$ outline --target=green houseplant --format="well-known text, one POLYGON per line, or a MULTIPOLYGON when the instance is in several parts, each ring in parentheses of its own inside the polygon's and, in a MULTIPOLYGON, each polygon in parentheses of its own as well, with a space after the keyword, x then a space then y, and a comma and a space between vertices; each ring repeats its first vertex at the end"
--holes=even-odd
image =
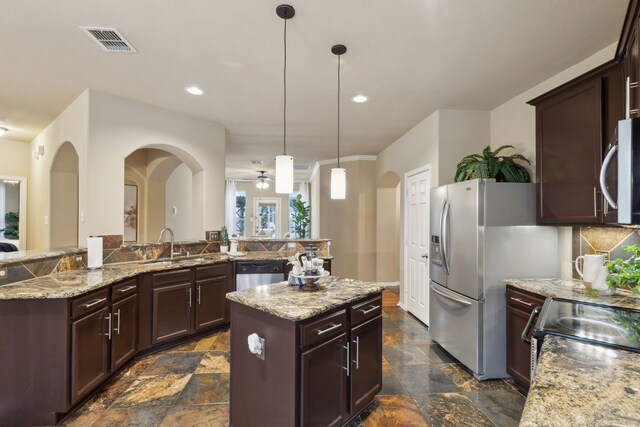
POLYGON ((606 280, 609 288, 618 288, 629 287, 634 294, 640 294, 640 245, 630 245, 623 247, 625 251, 632 253, 631 257, 627 259, 615 259, 607 263, 609 274, 606 280))
POLYGON ((221 228, 220 235, 220 252, 226 253, 229 249, 229 241, 228 230, 226 226, 222 226, 221 228))
POLYGON ((5 215, 5 228, 1 229, 0 228, 0 232, 3 232, 5 238, 15 240, 19 239, 19 214, 16 212, 7 212, 5 215))
POLYGON ((482 154, 473 154, 466 156, 457 164, 455 178, 455 182, 459 182, 476 178, 494 178, 498 182, 522 182, 526 183, 531 182, 530 173, 524 165, 517 162, 523 162, 531 165, 530 161, 520 154, 514 154, 507 156, 498 154, 505 149, 514 147, 510 145, 504 145, 492 151, 489 145, 482 152, 482 154))
POLYGON ((311 208, 306 202, 302 201, 302 195, 298 194, 295 198, 291 199, 290 203, 291 211, 291 218, 293 222, 294 226, 294 231, 295 235, 299 238, 305 238, 306 236, 307 229, 310 223, 310 210, 311 208))

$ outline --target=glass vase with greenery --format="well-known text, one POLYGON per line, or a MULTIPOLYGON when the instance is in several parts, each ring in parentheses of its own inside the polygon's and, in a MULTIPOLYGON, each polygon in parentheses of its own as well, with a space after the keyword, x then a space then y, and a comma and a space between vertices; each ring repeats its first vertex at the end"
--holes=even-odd
POLYGON ((305 238, 310 221, 310 212, 311 206, 302 200, 302 195, 298 193, 297 197, 291 199, 290 203, 291 213, 291 218, 293 223, 294 233, 297 238, 305 238))
POLYGON ((507 156, 498 154, 503 150, 509 148, 516 148, 510 145, 504 145, 492 151, 489 145, 479 154, 472 154, 464 157, 456 166, 455 182, 459 182, 476 178, 484 179, 488 178, 492 178, 499 182, 517 182, 526 183, 531 182, 530 173, 524 165, 517 162, 523 162, 531 165, 530 161, 520 154, 514 154, 507 156))

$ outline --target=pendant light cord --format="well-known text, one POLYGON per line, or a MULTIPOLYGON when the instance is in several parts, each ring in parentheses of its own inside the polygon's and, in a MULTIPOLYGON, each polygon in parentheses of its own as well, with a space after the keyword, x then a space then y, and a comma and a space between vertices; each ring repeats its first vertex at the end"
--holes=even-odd
POLYGON ((283 79, 284 97, 283 120, 284 127, 283 131, 283 135, 284 155, 286 155, 286 122, 287 100, 287 88, 286 83, 287 61, 287 20, 289 19, 284 19, 284 64, 283 79))
POLYGON ((341 59, 341 55, 337 55, 338 57, 338 71, 337 86, 338 90, 337 109, 337 138, 338 148, 337 152, 338 156, 338 168, 340 168, 340 96, 341 80, 340 75, 341 59))

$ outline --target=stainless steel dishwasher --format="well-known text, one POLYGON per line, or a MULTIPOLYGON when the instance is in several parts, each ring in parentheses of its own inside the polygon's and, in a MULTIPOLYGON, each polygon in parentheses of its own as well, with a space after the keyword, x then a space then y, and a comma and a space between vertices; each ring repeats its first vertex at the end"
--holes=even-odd
POLYGON ((236 261, 236 288, 238 291, 263 285, 277 283, 285 280, 284 275, 284 261, 236 261))

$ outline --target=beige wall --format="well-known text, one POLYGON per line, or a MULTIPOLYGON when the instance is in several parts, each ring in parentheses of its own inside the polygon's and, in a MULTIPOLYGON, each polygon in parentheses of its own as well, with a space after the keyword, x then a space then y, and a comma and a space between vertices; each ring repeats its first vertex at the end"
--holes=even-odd
POLYGON ((78 195, 79 177, 78 169, 79 158, 72 144, 67 142, 61 146, 56 154, 51 168, 50 183, 51 187, 50 222, 50 246, 54 248, 73 246, 77 245, 78 239, 78 226, 79 222, 78 213, 79 193, 78 195))
POLYGON ((30 154, 30 144, 24 142, 14 141, 6 139, 0 139, 0 151, 3 155, 0 155, 0 177, 23 177, 27 178, 29 175, 31 152, 30 154))
MULTIPOLYGON (((519 152, 532 161, 532 177, 535 182, 535 108, 525 103, 526 102, 582 74, 614 58, 616 44, 612 44, 594 55, 548 79, 497 107, 490 112, 490 126, 491 144, 494 148, 507 144, 515 146, 519 152)), ((559 270, 562 277, 571 277, 573 268, 572 261, 571 227, 559 227, 559 270)))
POLYGON ((125 178, 124 158, 138 148, 157 148, 166 150, 185 162, 194 173, 192 182, 193 198, 192 224, 194 237, 202 237, 205 229, 216 229, 224 221, 224 189, 225 131, 223 127, 215 123, 191 117, 158 107, 87 89, 46 129, 31 144, 32 148, 38 145, 45 145, 45 156, 39 160, 31 159, 29 203, 29 248, 42 249, 50 247, 50 228, 46 223, 50 214, 50 182, 49 175, 53 154, 63 142, 68 141, 73 144, 79 156, 79 207, 80 211, 79 240, 81 246, 88 235, 113 234, 123 234, 123 208, 124 198, 123 185, 125 178))
POLYGON ((321 204, 320 191, 321 187, 320 172, 320 168, 319 164, 316 164, 310 180, 310 192, 311 218, 311 238, 321 238, 320 234, 321 212, 322 207, 321 204))
POLYGON ((400 279, 400 237, 401 233, 400 228, 400 219, 401 211, 400 207, 401 199, 401 186, 400 179, 394 172, 387 172, 378 182, 376 202, 376 280, 380 282, 398 282, 400 279))
MULTIPOLYGON (((254 209, 254 202, 255 198, 275 198, 280 200, 281 211, 280 216, 280 221, 277 225, 278 237, 283 237, 285 233, 289 232, 288 226, 289 206, 289 194, 280 194, 275 192, 275 185, 272 181, 268 189, 258 189, 255 182, 238 182, 236 185, 236 191, 246 191, 247 197, 246 213, 247 219, 245 235, 255 235, 257 223, 255 220, 256 216, 254 209)), ((294 190, 297 190, 297 185, 294 185, 294 190)))
POLYGON ((339 276, 367 280, 376 280, 376 181, 375 177, 376 165, 374 161, 349 161, 340 164, 346 169, 347 179, 346 200, 334 200, 330 198, 330 182, 331 168, 336 166, 330 164, 321 166, 318 175, 319 185, 315 185, 319 190, 319 197, 321 214, 319 232, 321 237, 332 239, 331 253, 335 258, 332 273, 339 276))
MULTIPOLYGON (((166 181, 165 190, 165 210, 166 226, 171 228, 174 231, 176 240, 187 240, 199 237, 193 233, 191 224, 193 202, 192 197, 192 171, 183 163, 176 168, 166 181)), ((204 234, 200 238, 205 239, 204 234)))

